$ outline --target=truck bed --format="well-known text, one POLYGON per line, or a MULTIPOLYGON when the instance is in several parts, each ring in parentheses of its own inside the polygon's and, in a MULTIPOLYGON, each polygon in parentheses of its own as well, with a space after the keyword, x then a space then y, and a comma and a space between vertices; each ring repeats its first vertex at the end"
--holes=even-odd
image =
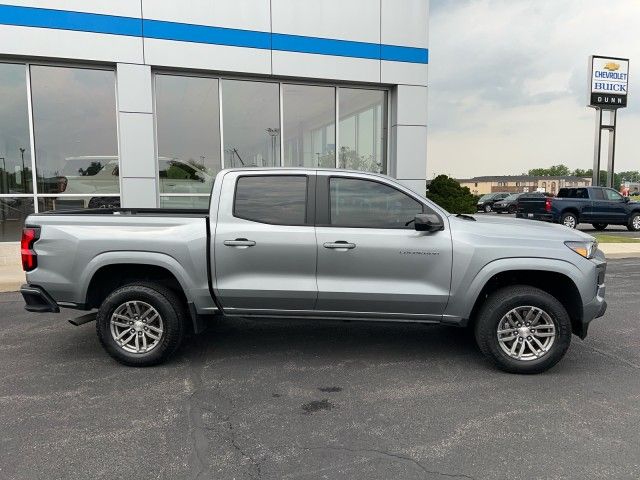
POLYGON ((67 303, 82 309, 87 299, 90 279, 103 267, 110 266, 118 274, 118 265, 122 265, 123 272, 137 264, 155 265, 171 272, 193 303, 197 311, 205 314, 216 307, 209 288, 209 219, 207 210, 161 209, 137 209, 117 208, 56 211, 29 215, 27 225, 40 228, 40 239, 35 242, 34 249, 37 254, 38 268, 27 273, 28 284, 46 284, 50 294, 62 304, 67 303))

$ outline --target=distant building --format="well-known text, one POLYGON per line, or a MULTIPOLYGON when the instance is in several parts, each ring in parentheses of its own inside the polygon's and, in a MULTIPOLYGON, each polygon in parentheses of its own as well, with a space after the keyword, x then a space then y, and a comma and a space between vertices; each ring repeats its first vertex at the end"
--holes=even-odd
POLYGON ((582 187, 591 185, 591 179, 573 176, 542 176, 514 175, 512 176, 482 176, 465 179, 456 179, 460 184, 469 188, 471 192, 476 195, 481 195, 494 192, 508 192, 515 193, 541 191, 548 192, 555 195, 561 187, 582 187))

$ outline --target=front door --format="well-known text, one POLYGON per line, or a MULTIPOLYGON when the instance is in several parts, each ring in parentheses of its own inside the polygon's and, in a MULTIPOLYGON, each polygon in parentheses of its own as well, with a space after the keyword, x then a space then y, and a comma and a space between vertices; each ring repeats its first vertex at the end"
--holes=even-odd
POLYGON ((317 295, 316 276, 316 241, 313 223, 313 201, 308 205, 307 198, 314 198, 315 173, 291 171, 282 173, 230 172, 223 177, 214 241, 214 255, 213 268, 215 272, 214 289, 226 313, 247 314, 265 314, 296 310, 313 310, 317 295))
POLYGON ((318 245, 318 299, 315 310, 334 312, 336 316, 356 316, 394 318, 439 318, 445 309, 449 295, 452 259, 452 245, 448 223, 445 218, 445 230, 431 233, 415 231, 412 221, 417 213, 431 212, 424 200, 383 179, 376 181, 362 177, 357 178, 319 172, 317 178, 317 220, 316 233, 318 245))

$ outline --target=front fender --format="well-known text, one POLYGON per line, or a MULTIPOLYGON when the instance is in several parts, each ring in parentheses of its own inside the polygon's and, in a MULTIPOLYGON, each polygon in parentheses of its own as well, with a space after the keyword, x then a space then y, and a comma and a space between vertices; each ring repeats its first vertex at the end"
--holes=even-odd
POLYGON ((580 290, 580 286, 585 283, 578 280, 584 277, 584 273, 575 265, 567 261, 557 259, 530 257, 496 259, 486 264, 474 275, 466 275, 464 280, 452 292, 447 306, 445 310, 445 315, 463 319, 469 319, 476 301, 484 287, 491 278, 498 274, 511 271, 526 270, 544 271, 562 274, 571 279, 578 289, 583 300, 588 297, 588 293, 580 290))

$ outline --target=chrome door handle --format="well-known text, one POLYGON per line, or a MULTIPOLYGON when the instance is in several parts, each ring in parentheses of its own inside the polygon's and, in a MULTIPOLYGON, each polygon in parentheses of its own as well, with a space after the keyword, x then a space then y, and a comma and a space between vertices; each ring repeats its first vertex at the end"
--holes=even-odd
POLYGON ((245 238, 238 238, 234 240, 226 240, 222 243, 226 246, 239 247, 251 247, 256 245, 256 242, 252 240, 249 240, 245 238))
POLYGON ((345 241, 338 241, 334 242, 327 242, 323 244, 324 248, 333 249, 338 249, 342 250, 353 249, 356 247, 356 244, 347 242, 345 241))

